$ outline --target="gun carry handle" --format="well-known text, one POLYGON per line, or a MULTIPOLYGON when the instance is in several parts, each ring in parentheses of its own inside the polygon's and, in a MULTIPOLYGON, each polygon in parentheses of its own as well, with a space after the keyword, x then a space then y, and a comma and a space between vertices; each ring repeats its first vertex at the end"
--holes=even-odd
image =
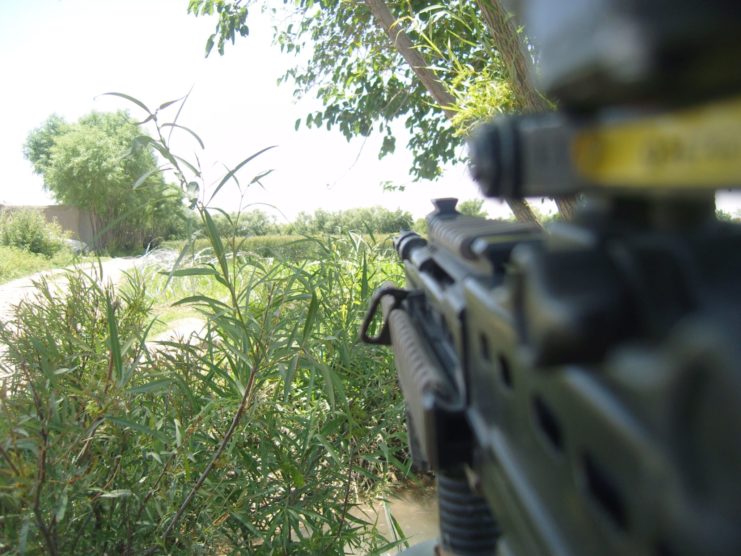
POLYGON ((400 289, 390 282, 385 282, 373 295, 368 311, 362 323, 360 336, 364 343, 379 345, 391 345, 391 340, 388 320, 388 316, 392 310, 399 307, 402 301, 406 298, 409 293, 407 290, 400 289), (383 321, 383 325, 380 333, 376 336, 369 336, 368 330, 377 313, 379 304, 382 305, 383 321))

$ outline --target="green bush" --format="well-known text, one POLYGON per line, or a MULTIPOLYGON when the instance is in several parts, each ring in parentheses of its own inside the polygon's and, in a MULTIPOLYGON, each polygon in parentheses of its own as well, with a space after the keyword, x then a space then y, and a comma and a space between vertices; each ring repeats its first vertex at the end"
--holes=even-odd
MULTIPOLYGON (((174 155, 168 159, 199 215, 198 229, 208 242, 184 249, 175 269, 138 272, 117 293, 78 273, 70 273, 65 293, 41 282, 37 299, 21 303, 10 323, 0 323, 0 343, 8 347, 0 358, 7 373, 0 396, 0 552, 68 554, 171 554, 311 554, 378 553, 393 547, 354 512, 359 494, 409 472, 402 403, 389 351, 359 345, 358 326, 373 291, 383 280, 400 278, 401 266, 388 256, 388 244, 369 241, 359 234, 256 245, 250 239, 224 237, 210 211, 198 202, 199 183, 191 182, 174 155), (146 342, 153 303, 189 306, 206 320, 205 332, 190 341, 146 342), (290 257, 275 250, 292 249, 290 257)), ((158 145, 170 151, 164 138, 158 145)))
POLYGON ((60 226, 55 222, 50 223, 46 221, 41 211, 30 209, 21 209, 10 211, 6 210, 0 213, 0 242, 4 245, 51 257, 62 248, 64 235, 60 226))
POLYGON ((7 375, 0 399, 2 451, 4 457, 0 466, 0 514, 4 516, 0 528, 0 551, 12 550, 16 553, 86 553, 111 551, 107 537, 119 527, 130 527, 139 506, 126 494, 147 467, 145 456, 139 452, 141 441, 116 420, 130 420, 128 413, 136 400, 131 388, 140 383, 134 362, 141 352, 140 344, 130 344, 142 331, 147 311, 140 293, 121 299, 81 273, 69 273, 66 294, 42 279, 35 298, 21 303, 11 321, 0 325, 0 342, 7 347, 2 366, 7 375), (127 519, 120 521, 122 512, 127 519))
POLYGON ((275 217, 259 209, 253 209, 244 212, 228 214, 229 213, 218 213, 214 215, 213 220, 220 235, 225 236, 257 236, 274 235, 279 232, 275 217))
POLYGON ((335 554, 380 551, 390 546, 374 528, 351 514, 359 492, 366 492, 408 472, 402 402, 389 352, 358 345, 357 328, 373 289, 385 279, 399 279, 400 269, 383 248, 352 236, 315 242, 324 257, 315 261, 285 262, 227 250, 217 236, 209 236, 210 250, 195 259, 196 266, 162 274, 153 269, 135 277, 117 293, 80 273, 70 273, 64 294, 42 280, 37 297, 20 305, 10 323, 0 325, 0 343, 7 346, 2 369, 9 373, 0 397, 0 553, 164 553, 335 554), (201 312, 207 324, 203 338, 188 343, 170 342, 155 349, 145 342, 153 302, 187 304, 201 312))

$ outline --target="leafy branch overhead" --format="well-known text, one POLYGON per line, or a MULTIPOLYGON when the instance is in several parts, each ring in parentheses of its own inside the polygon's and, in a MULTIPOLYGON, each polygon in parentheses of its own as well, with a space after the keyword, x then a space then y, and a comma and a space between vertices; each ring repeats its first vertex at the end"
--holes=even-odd
MULTIPOLYGON (((401 121, 411 136, 408 146, 414 157, 412 172, 417 178, 430 179, 440 175, 443 164, 460 157, 462 141, 440 108, 442 103, 428 94, 428 89, 399 50, 392 47, 386 31, 376 23, 370 2, 357 2, 297 0, 281 8, 270 7, 265 3, 264 8, 280 15, 275 41, 283 52, 294 54, 302 61, 286 72, 281 81, 293 85, 296 96, 311 94, 321 101, 323 108, 306 115, 302 123, 310 127, 337 128, 348 138, 366 136, 375 130, 385 136, 379 156, 394 152, 397 140, 392 124, 401 121)), ((457 101, 479 74, 486 80, 503 78, 502 64, 476 6, 470 2, 458 0, 443 6, 430 3, 387 2, 395 22, 394 29, 403 30, 419 60, 426 60, 425 67, 416 67, 431 74, 455 104, 444 107, 458 114, 457 101)), ((247 36, 247 9, 242 2, 217 2, 213 0, 191 0, 188 11, 196 15, 218 15, 217 27, 207 43, 207 54, 217 45, 233 42, 236 35, 247 36)))
MULTIPOLYGON (((409 134, 407 148, 414 158, 410 172, 418 179, 434 179, 440 176, 444 163, 461 160, 463 137, 478 123, 497 113, 534 108, 538 98, 544 107, 548 104, 526 80, 523 73, 527 56, 522 37, 497 2, 456 0, 445 3, 369 0, 361 2, 295 0, 278 9, 263 2, 263 9, 278 15, 275 41, 283 52, 294 54, 299 62, 285 73, 281 82, 292 84, 297 97, 311 94, 321 102, 322 108, 306 115, 302 122, 309 127, 338 128, 347 139, 377 132, 384 136, 379 157, 393 153, 397 142, 395 122, 403 123, 409 134)), ((188 10, 196 15, 218 15, 217 27, 207 44, 207 55, 215 44, 222 45, 248 33, 246 5, 239 1, 191 0, 188 10)), ((534 220, 535 216, 524 202, 511 202, 512 209, 520 220, 534 220)))

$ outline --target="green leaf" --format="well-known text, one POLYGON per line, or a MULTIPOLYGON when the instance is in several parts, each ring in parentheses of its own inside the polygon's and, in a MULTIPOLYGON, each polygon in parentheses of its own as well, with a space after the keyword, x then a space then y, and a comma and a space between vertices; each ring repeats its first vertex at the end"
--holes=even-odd
POLYGON ((258 156, 262 154, 267 151, 277 147, 277 145, 273 145, 265 148, 259 151, 248 157, 239 163, 235 168, 228 172, 215 189, 209 200, 208 205, 220 190, 228 181, 234 177, 236 173, 245 165, 258 156))
POLYGON ((195 166, 185 159, 177 155, 172 154, 173 158, 182 163, 195 175, 199 177, 201 176, 201 173, 199 169, 195 167, 195 166))
POLYGON ((328 441, 325 437, 320 434, 316 434, 316 438, 318 439, 320 443, 330 455, 335 462, 339 462, 343 460, 335 449, 331 442, 328 441))
POLYGON ((180 423, 178 419, 174 419, 175 432, 176 446, 179 447, 181 446, 182 442, 181 427, 180 423))
POLYGON ((133 394, 153 393, 168 390, 172 385, 172 381, 169 379, 158 379, 150 382, 139 386, 128 389, 128 393, 133 394))
POLYGON ((197 204, 198 195, 200 191, 200 187, 198 183, 194 181, 190 181, 186 186, 186 192, 188 200, 191 202, 191 209, 195 207, 197 204))
POLYGON ((116 417, 106 416, 105 419, 110 423, 124 427, 146 434, 162 441, 166 441, 166 438, 164 434, 158 431, 154 430, 139 423, 116 417))
POLYGON ((305 478, 304 476, 296 465, 286 460, 281 466, 281 470, 286 477, 291 481, 296 488, 302 488, 305 484, 305 478))
POLYGON ((203 295, 196 295, 183 298, 177 301, 172 304, 173 307, 188 304, 193 304, 202 303, 208 305, 214 309, 225 310, 231 310, 230 306, 217 299, 203 295))
POLYGON ((300 357, 297 353, 291 360, 288 366, 285 370, 284 379, 284 400, 287 400, 290 394, 300 358, 300 357))
POLYGON ((134 190, 141 186, 148 178, 154 174, 161 172, 168 168, 162 168, 158 167, 150 170, 141 175, 134 183, 132 187, 134 190))
POLYGON ((367 254, 365 248, 363 251, 362 265, 361 284, 361 299, 365 300, 368 299, 370 291, 368 272, 367 254))
MULTIPOLYGON (((185 99, 187 97, 180 97, 180 98, 162 103, 157 109, 158 110, 163 110, 172 105, 185 99)), ((162 128, 163 127, 170 124, 162 124, 162 128)))
POLYGON ((167 160, 175 166, 177 166, 177 162, 173 156, 166 147, 161 144, 151 137, 147 135, 140 135, 134 139, 133 143, 139 143, 143 145, 148 145, 156 150, 167 160))
POLYGON ((106 92, 101 96, 115 96, 123 98, 135 104, 144 110, 148 115, 153 116, 152 112, 149 109, 143 102, 129 95, 123 93, 115 92, 106 92))
POLYGON ((198 135, 194 131, 187 127, 174 123, 165 123, 160 126, 163 127, 168 127, 180 129, 188 133, 195 138, 198 143, 202 149, 205 149, 204 143, 198 135))
POLYGON ((26 553, 27 547, 27 540, 31 522, 31 516, 27 514, 24 516, 22 524, 19 532, 18 545, 18 553, 22 555, 26 553))
MULTIPOLYGON (((265 171, 261 172, 251 179, 253 180, 250 181, 250 185, 257 183, 262 186, 260 180, 274 172, 274 169, 270 169, 265 171)), ((271 206, 273 205, 268 205, 271 206)))
POLYGON ((312 331, 314 324, 316 320, 319 304, 318 299, 315 292, 312 292, 311 299, 304 324, 302 335, 302 339, 304 343, 305 343, 312 331))
POLYGON ((58 523, 62 521, 65 515, 68 503, 68 496, 66 488, 60 496, 60 500, 55 513, 56 522, 58 523))
POLYGON ((118 330, 117 318, 111 300, 110 296, 106 296, 106 310, 109 335, 109 343, 111 361, 115 371, 115 377, 117 381, 120 381, 123 375, 123 364, 121 348, 118 330))
MULTIPOLYGON (((184 107, 188 100, 191 93, 192 93, 193 87, 192 85, 191 87, 186 95, 184 96, 175 116, 172 123, 177 123, 177 122, 184 107)), ((171 138, 172 129, 170 135, 168 138, 168 143, 169 141, 170 136, 171 138)))
POLYGON ((179 266, 185 257, 188 251, 192 249, 195 241, 195 237, 193 235, 189 240, 185 242, 175 262, 172 267, 172 270, 168 274, 168 278, 165 284, 165 288, 169 286, 173 276, 172 274, 179 266))
POLYGON ((214 276, 218 274, 217 269, 206 267, 195 267, 193 268, 186 268, 173 270, 169 272, 165 271, 160 272, 160 274, 175 277, 200 276, 214 276))
POLYGON ((220 235, 216 226, 208 210, 202 210, 202 216, 206 226, 207 235, 221 268, 222 273, 222 277, 228 284, 229 280, 229 269, 220 235))

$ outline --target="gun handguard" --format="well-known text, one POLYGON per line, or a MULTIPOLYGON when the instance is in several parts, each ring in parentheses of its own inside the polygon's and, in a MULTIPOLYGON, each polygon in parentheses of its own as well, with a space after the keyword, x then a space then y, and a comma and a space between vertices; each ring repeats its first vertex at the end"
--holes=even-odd
POLYGON ((378 337, 369 339, 374 343, 380 343, 393 346, 399 382, 406 401, 409 418, 410 437, 415 465, 420 468, 436 468, 443 463, 438 452, 443 448, 439 442, 440 417, 444 414, 462 410, 455 391, 440 364, 436 359, 425 339, 419 333, 402 301, 411 293, 397 288, 393 283, 387 282, 374 295, 369 313, 363 328, 363 337, 368 338, 367 331, 369 323, 380 305, 383 317, 383 328, 378 337))

